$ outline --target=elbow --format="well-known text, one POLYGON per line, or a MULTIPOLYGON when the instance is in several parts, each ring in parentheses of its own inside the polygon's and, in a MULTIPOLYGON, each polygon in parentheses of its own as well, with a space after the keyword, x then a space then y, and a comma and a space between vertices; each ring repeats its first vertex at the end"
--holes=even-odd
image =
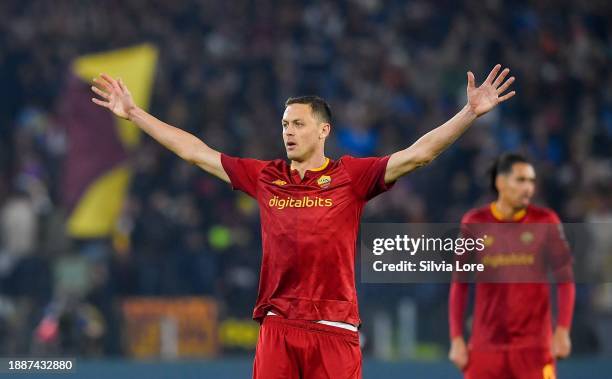
POLYGON ((412 169, 416 169, 427 165, 432 162, 435 158, 437 154, 430 149, 426 149, 422 147, 414 146, 410 148, 406 165, 412 169))
POLYGON ((198 140, 196 143, 186 144, 177 148, 176 153, 180 158, 190 163, 194 164, 198 164, 202 159, 202 155, 206 148, 206 146, 198 140))
POLYGON ((415 162, 415 166, 418 168, 425 166, 431 163, 434 159, 434 157, 431 157, 427 156, 429 157, 424 157, 420 159, 415 162))
POLYGON ((412 167, 415 169, 425 166, 432 162, 435 158, 435 156, 431 154, 423 153, 417 153, 419 154, 415 154, 411 160, 410 165, 412 167))
POLYGON ((396 180, 398 178, 413 171, 430 163, 434 158, 426 155, 412 154, 404 160, 392 170, 391 170, 389 175, 390 181, 396 180))
POLYGON ((193 163, 194 157, 192 153, 188 151, 184 150, 179 150, 175 151, 176 155, 183 160, 188 162, 193 163))
POLYGON ((180 157, 181 159, 190 163, 195 164, 197 160, 197 155, 195 149, 177 149, 176 151, 176 155, 180 157))
POLYGON ((419 168, 428 164, 430 160, 418 160, 409 160, 396 167, 394 170, 390 170, 385 177, 385 182, 392 182, 405 175, 419 168))

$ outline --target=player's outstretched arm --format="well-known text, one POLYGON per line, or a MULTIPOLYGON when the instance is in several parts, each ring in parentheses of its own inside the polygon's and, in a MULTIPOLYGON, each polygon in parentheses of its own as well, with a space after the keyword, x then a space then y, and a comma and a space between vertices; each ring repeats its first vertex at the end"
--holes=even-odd
POLYGON ((105 74, 101 74, 98 78, 93 79, 95 84, 90 88, 102 99, 92 98, 94 103, 110 110, 117 116, 131 121, 142 130, 160 143, 186 161, 193 163, 209 173, 218 177, 226 182, 230 181, 221 163, 220 153, 211 148, 198 138, 191 134, 161 121, 140 108, 135 104, 129 91, 120 78, 117 80, 105 74))
POLYGON ((515 91, 504 93, 516 79, 512 77, 504 81, 510 70, 506 68, 500 72, 501 65, 497 64, 492 70, 485 81, 478 87, 476 87, 473 72, 467 72, 467 93, 468 101, 462 110, 444 124, 424 135, 412 145, 405 149, 392 154, 388 162, 384 181, 389 184, 405 174, 429 163, 465 132, 475 119, 488 112, 500 103, 509 99, 515 95, 515 91))

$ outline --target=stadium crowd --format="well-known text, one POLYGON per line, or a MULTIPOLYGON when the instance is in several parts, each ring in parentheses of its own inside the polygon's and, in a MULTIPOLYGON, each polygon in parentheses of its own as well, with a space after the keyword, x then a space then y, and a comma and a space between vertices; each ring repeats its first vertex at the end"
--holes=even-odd
MULTIPOLYGON (((612 71, 609 66, 612 49, 612 27, 605 15, 612 11, 607 1, 396 1, 366 0, 340 1, 140 1, 0 1, 0 82, 4 88, 0 108, 0 354, 48 350, 58 315, 68 315, 58 328, 71 337, 52 348, 79 354, 121 354, 119 318, 114 300, 126 295, 211 295, 221 302, 224 314, 249 318, 256 295, 261 251, 257 205, 252 200, 177 158, 147 137, 129 159, 134 171, 129 194, 117 227, 121 235, 105 240, 70 240, 64 232, 66 213, 61 204, 63 160, 69 141, 57 117, 57 105, 70 61, 83 54, 150 42, 161 50, 150 111, 161 119, 195 134, 215 149, 233 155, 269 159, 284 157, 280 120, 286 97, 303 94, 318 94, 330 102, 335 117, 327 151, 329 157, 383 155, 402 149, 455 113, 465 102, 466 70, 472 70, 479 81, 496 62, 509 66, 516 77, 517 96, 485 117, 434 163, 399 181, 393 190, 368 204, 364 220, 386 222, 457 222, 468 208, 491 201, 485 169, 501 151, 521 151, 534 160, 538 173, 538 202, 554 208, 565 222, 612 222, 612 71)), ((446 284, 392 286, 360 284, 360 305, 367 324, 368 310, 391 306, 404 297, 414 298, 422 315, 419 338, 445 343, 446 284)), ((600 315, 612 312, 612 286, 603 284, 579 286, 574 334, 576 352, 612 351, 596 330, 600 315)), ((611 278, 610 232, 597 234, 594 249, 582 253, 594 276, 611 278)))

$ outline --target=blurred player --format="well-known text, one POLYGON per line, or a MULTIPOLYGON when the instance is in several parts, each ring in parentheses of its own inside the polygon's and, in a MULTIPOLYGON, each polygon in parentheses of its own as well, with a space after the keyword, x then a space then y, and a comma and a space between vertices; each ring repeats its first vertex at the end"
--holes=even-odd
MULTIPOLYGON (((361 355, 357 329, 360 324, 355 284, 355 266, 356 241, 361 212, 367 201, 390 188, 399 177, 430 162, 454 141, 480 116, 514 95, 514 91, 505 93, 515 78, 505 79, 510 70, 496 65, 482 85, 476 88, 473 73, 468 72, 467 103, 464 108, 444 124, 425 135, 408 148, 383 157, 357 158, 346 155, 335 161, 324 155, 324 144, 331 130, 331 112, 328 104, 318 97, 289 98, 282 119, 282 135, 289 163, 283 159, 268 161, 232 157, 214 150, 194 136, 157 119, 135 105, 128 90, 122 82, 104 74, 95 79, 92 89, 101 99, 93 98, 93 102, 130 121, 183 159, 231 184, 234 189, 243 191, 258 201, 261 219, 263 254, 258 294, 253 318, 262 324, 256 350, 253 374, 255 378, 361 378, 361 355)), ((258 125, 265 129, 271 125, 258 125)))
MULTIPOLYGON (((489 205, 469 211, 462 219, 462 230, 483 228, 487 225, 496 225, 503 236, 489 236, 490 240, 485 242, 495 253, 506 254, 504 260, 497 258, 499 266, 515 266, 499 268, 523 273, 540 268, 528 266, 541 264, 543 270, 550 269, 557 280, 557 293, 558 315, 556 328, 552 336, 550 288, 545 276, 533 283, 520 283, 521 279, 518 275, 504 283, 478 282, 475 289, 475 305, 469 349, 463 338, 463 320, 468 298, 468 283, 460 282, 457 277, 451 285, 449 301, 449 315, 451 346, 448 358, 465 374, 466 379, 554 379, 556 375, 555 358, 565 358, 570 354, 571 346, 569 333, 574 305, 575 287, 573 282, 572 259, 558 217, 554 211, 529 204, 534 194, 536 176, 533 166, 522 156, 515 154, 504 154, 497 159, 491 171, 491 187, 498 195, 497 200, 489 205), (494 244, 503 245, 497 239, 505 241, 505 245, 495 249, 494 244), (526 228, 535 231, 531 235, 526 228), (516 271, 516 266, 525 266, 516 271)), ((485 250, 471 259, 486 260, 489 253, 485 250)))

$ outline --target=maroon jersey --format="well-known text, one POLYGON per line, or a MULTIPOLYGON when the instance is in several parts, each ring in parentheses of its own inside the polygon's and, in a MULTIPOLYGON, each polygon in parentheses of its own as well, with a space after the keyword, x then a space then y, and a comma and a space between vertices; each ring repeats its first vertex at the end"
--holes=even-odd
MULTIPOLYGON (((469 211, 462 219, 462 234, 471 234, 488 226, 488 237, 484 240, 487 247, 483 253, 472 254, 470 258, 485 265, 484 278, 477 279, 475 298, 475 305, 470 345, 473 350, 483 350, 530 347, 549 348, 552 335, 552 329, 550 295, 550 285, 546 279, 546 272, 552 273, 560 282, 572 282, 572 258, 558 216, 550 209, 530 205, 524 210, 515 215, 513 221, 501 221, 493 204, 469 211), (491 283, 491 272, 506 279, 504 283, 491 283), (512 223, 506 227, 498 223, 512 223)), ((451 334, 459 335, 461 329, 457 322, 461 323, 460 316, 451 312, 451 334)))
POLYGON ((360 324, 355 284, 355 265, 356 243, 361 213, 366 201, 392 187, 383 181, 389 156, 377 158, 359 158, 344 156, 335 161, 327 158, 325 164, 320 168, 306 171, 303 179, 283 160, 265 161, 231 157, 222 153, 221 161, 234 189, 243 191, 257 200, 260 210, 263 252, 258 295, 252 318, 260 322, 269 310, 288 319, 340 321, 356 325, 360 324))

